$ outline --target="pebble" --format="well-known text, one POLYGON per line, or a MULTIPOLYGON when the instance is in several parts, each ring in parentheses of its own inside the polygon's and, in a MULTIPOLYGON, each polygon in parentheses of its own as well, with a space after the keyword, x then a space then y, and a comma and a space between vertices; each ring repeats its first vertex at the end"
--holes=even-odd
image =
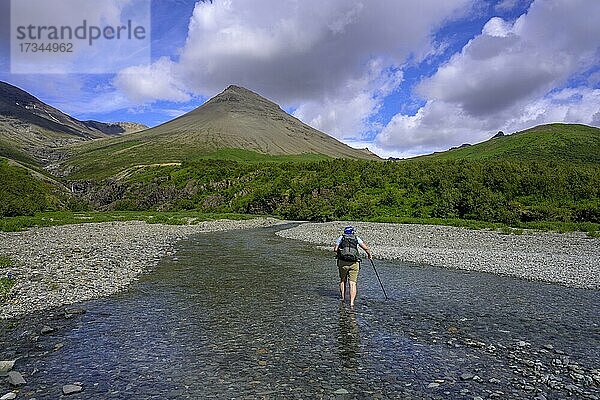
POLYGON ((7 393, 1 397, 0 396, 0 400, 12 400, 16 399, 17 395, 18 394, 14 392, 11 392, 7 393))
POLYGON ((83 387, 79 385, 73 384, 67 384, 69 385, 65 385, 62 387, 62 391, 64 395, 69 395, 79 393, 83 391, 83 387))
POLYGON ((64 310, 65 315, 80 315, 85 314, 86 310, 82 308, 78 307, 66 307, 64 310))
MULTIPOLYGON (((35 228, 22 232, 0 232, 0 254, 10 256, 17 262, 12 271, 17 278, 17 282, 13 290, 14 296, 0 308, 0 319, 9 319, 25 315, 33 312, 107 296, 124 290, 144 272, 153 269, 167 253, 174 254, 174 246, 176 242, 199 233, 271 226, 283 222, 272 218, 259 218, 243 221, 222 220, 201 222, 195 225, 173 225, 149 224, 139 221, 96 223, 35 228)), ((65 308, 64 317, 68 319, 80 314, 82 310, 76 307, 65 308)))
POLYGON ((22 376, 20 372, 15 371, 11 371, 9 372, 8 373, 8 379, 9 383, 13 386, 21 386, 26 384, 25 380, 22 376))
POLYGON ((15 361, 13 360, 9 361, 0 361, 0 376, 7 376, 7 373, 14 367, 15 361))
POLYGON ((474 378, 475 376, 474 374, 470 373, 462 373, 460 377, 461 380, 470 380, 474 378))
POLYGON ((335 237, 339 236, 341 227, 348 225, 355 226, 359 235, 368 242, 375 257, 448 268, 508 275, 523 279, 557 283, 579 288, 600 289, 600 238, 590 239, 582 232, 564 233, 526 231, 523 235, 507 235, 491 230, 470 230, 465 228, 430 225, 377 223, 341 221, 324 223, 306 223, 293 228, 277 232, 279 236, 313 243, 329 250, 335 237))
POLYGON ((429 383, 427 387, 430 388, 436 388, 440 386, 440 384, 436 382, 431 382, 433 383, 429 383))
POLYGON ((54 330, 54 329, 49 326, 43 326, 40 332, 41 332, 42 335, 49 334, 55 331, 54 330))
POLYGON ((341 388, 333 392, 336 395, 340 395, 349 394, 349 392, 345 389, 341 388))

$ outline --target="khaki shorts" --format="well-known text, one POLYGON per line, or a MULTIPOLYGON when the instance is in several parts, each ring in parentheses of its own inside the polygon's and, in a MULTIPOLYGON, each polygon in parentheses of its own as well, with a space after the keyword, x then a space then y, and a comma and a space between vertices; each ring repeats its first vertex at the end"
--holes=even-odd
POLYGON ((358 262, 346 261, 337 259, 338 270, 339 269, 340 282, 344 282, 349 276, 349 280, 353 282, 357 282, 358 275, 360 267, 358 262))

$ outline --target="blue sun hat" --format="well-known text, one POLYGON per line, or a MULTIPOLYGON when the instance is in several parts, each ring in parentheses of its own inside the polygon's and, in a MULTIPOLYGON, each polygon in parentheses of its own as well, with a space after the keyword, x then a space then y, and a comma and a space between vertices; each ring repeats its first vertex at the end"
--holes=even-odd
POLYGON ((344 228, 344 234, 351 235, 355 233, 355 231, 354 227, 350 226, 348 226, 344 228))

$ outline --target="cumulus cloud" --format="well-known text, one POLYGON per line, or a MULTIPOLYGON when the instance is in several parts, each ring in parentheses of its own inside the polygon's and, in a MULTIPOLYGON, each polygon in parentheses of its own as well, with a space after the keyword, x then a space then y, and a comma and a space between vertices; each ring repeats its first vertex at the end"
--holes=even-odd
POLYGON ((490 121, 480 120, 469 117, 460 107, 455 104, 438 101, 429 101, 414 115, 410 116, 399 114, 393 117, 391 121, 377 137, 378 146, 396 148, 405 152, 417 154, 427 153, 436 150, 444 150, 456 144, 457 139, 464 142, 471 143, 486 139, 483 129, 491 129, 495 125, 490 121))
POLYGON ((378 2, 335 0, 325 2, 316 0, 217 0, 213 2, 197 2, 191 19, 187 39, 176 64, 163 62, 126 79, 119 76, 117 85, 132 97, 147 100, 184 98, 184 87, 197 94, 212 96, 230 84, 238 84, 253 89, 285 106, 296 109, 296 115, 318 128, 342 137, 357 135, 370 129, 367 119, 379 109, 384 97, 397 87, 402 77, 401 68, 411 54, 426 54, 433 50, 432 36, 436 29, 447 20, 468 13, 471 0, 417 0, 398 2, 378 2), (149 74, 156 88, 145 87, 149 74))
POLYGON ((191 97, 184 87, 182 83, 177 77, 175 71, 175 63, 167 57, 162 57, 151 65, 129 67, 123 70, 114 78, 114 86, 127 95, 131 100, 141 103, 158 99, 178 102, 189 101, 191 97))
POLYGON ((600 35, 600 26, 594 17, 600 14, 600 2, 581 0, 549 0, 533 2, 527 13, 512 23, 496 17, 489 20, 481 32, 430 77, 417 86, 416 90, 427 102, 414 116, 396 115, 377 139, 380 145, 404 148, 412 146, 435 150, 467 140, 475 141, 484 139, 485 131, 497 129, 514 130, 540 123, 561 121, 593 123, 593 116, 600 105, 596 90, 585 88, 569 88, 557 91, 572 76, 598 64, 600 47, 597 39, 600 35))
POLYGON ((295 116, 312 126, 339 138, 358 137, 378 128, 367 121, 367 117, 378 112, 384 98, 400 85, 403 77, 402 71, 394 68, 388 69, 381 60, 373 60, 369 66, 368 72, 359 79, 351 79, 343 86, 335 91, 335 95, 325 94, 314 99, 303 102, 294 113, 295 116))
POLYGON ((397 114, 376 139, 379 147, 395 148, 404 154, 421 154, 442 150, 465 143, 476 143, 488 139, 499 130, 506 132, 514 132, 537 125, 558 122, 580 123, 600 126, 600 89, 593 89, 586 87, 577 87, 555 91, 543 97, 492 115, 476 117, 468 114, 458 104, 439 101, 429 101, 413 116, 397 114))
POLYGON ((521 4, 525 2, 525 0, 501 0, 494 8, 495 10, 499 12, 503 12, 512 10, 521 4))
POLYGON ((555 122, 564 122, 579 123, 600 126, 600 122, 596 116, 600 113, 600 89, 594 89, 586 87, 579 87, 575 88, 567 88, 553 92, 542 98, 535 100, 524 106, 521 113, 515 113, 513 119, 507 118, 506 126, 514 126, 517 130, 540 124, 555 122))
POLYGON ((428 47, 433 30, 443 21, 466 7, 467 0, 454 0, 441 3, 433 0, 396 2, 373 2, 334 0, 325 2, 314 0, 295 1, 265 0, 219 0, 212 3, 197 3, 190 25, 188 39, 180 58, 180 66, 193 89, 201 93, 217 92, 233 81, 260 89, 280 102, 300 101, 332 93, 350 81, 363 78, 365 74, 371 73, 369 63, 372 58, 388 57, 385 61, 388 65, 402 65, 410 53, 428 47))

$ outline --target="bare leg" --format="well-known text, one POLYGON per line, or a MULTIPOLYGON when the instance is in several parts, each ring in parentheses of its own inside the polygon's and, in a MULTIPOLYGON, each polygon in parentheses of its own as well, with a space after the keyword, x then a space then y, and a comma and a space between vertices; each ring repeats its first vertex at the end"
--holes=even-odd
POLYGON ((350 306, 353 307, 357 292, 357 286, 356 282, 349 281, 350 291, 350 306))
POLYGON ((341 301, 345 301, 345 295, 346 281, 344 280, 340 282, 340 293, 341 301))

